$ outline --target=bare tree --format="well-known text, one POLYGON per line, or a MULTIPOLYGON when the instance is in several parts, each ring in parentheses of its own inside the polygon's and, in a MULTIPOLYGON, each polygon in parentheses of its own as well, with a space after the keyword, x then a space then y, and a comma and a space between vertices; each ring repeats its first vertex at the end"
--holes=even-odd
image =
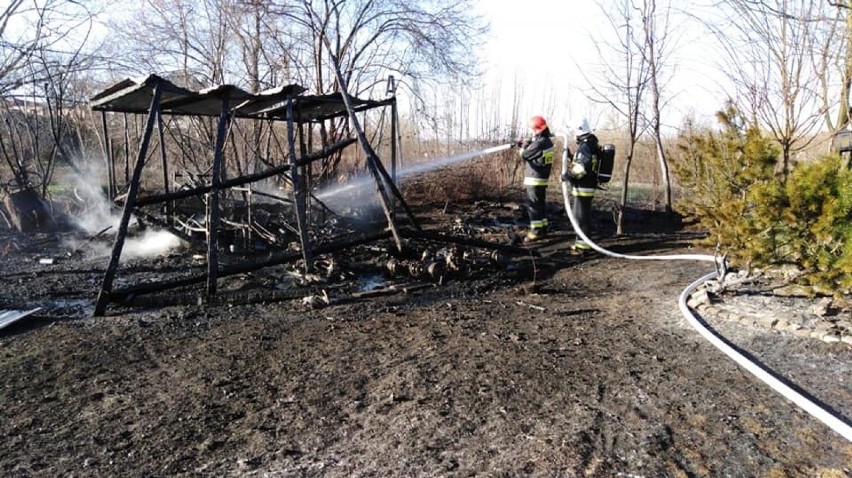
POLYGON ((313 87, 319 93, 338 91, 336 79, 330 72, 330 55, 339 59, 345 79, 353 94, 360 95, 383 83, 388 73, 395 73, 404 86, 412 87, 411 80, 427 81, 438 78, 445 79, 452 75, 461 80, 477 74, 476 46, 481 42, 480 36, 485 30, 482 20, 474 15, 471 1, 432 0, 427 2, 412 0, 327 0, 320 2, 308 0, 276 0, 270 8, 293 24, 292 34, 303 40, 310 40, 310 50, 298 51, 294 55, 310 55, 301 62, 313 66, 313 87), (325 49, 326 38, 332 51, 325 49))
POLYGON ((656 148, 656 153, 660 166, 664 195, 665 212, 669 215, 672 211, 672 188, 666 152, 663 144, 662 131, 662 122, 664 102, 663 96, 664 68, 668 56, 669 20, 672 11, 667 5, 658 13, 656 0, 643 0, 640 9, 644 39, 644 52, 648 75, 650 97, 648 107, 648 120, 656 148))
POLYGON ((15 189, 38 188, 41 194, 45 194, 53 176, 57 158, 64 160, 74 169, 75 165, 70 152, 58 154, 68 143, 70 128, 68 113, 73 106, 69 88, 72 79, 81 71, 91 67, 94 56, 82 53, 88 42, 94 13, 78 2, 71 0, 50 0, 27 2, 15 0, 0 13, 0 96, 5 104, 2 112, 5 129, 0 135, 0 151, 9 167, 15 189))
POLYGON ((79 157, 84 141, 81 131, 87 126, 82 122, 75 120, 74 111, 85 103, 86 98, 82 97, 78 82, 88 69, 92 68, 95 58, 81 53, 79 48, 75 51, 58 53, 40 50, 33 63, 35 69, 44 73, 46 81, 35 90, 45 101, 45 116, 52 141, 50 153, 47 157, 39 155, 39 167, 41 175, 41 195, 46 196, 54 175, 57 159, 62 160, 76 173, 82 177, 75 158, 79 157))
POLYGON ((830 11, 820 23, 822 30, 820 49, 815 56, 819 73, 821 93, 825 115, 825 124, 831 132, 836 132, 849 126, 850 122, 850 110, 852 106, 850 102, 850 91, 852 87, 852 3, 848 0, 835 1, 828 1, 829 6, 836 8, 832 15, 830 11), (839 76, 839 92, 834 86, 833 78, 839 76), (832 120, 831 111, 836 111, 836 119, 832 120))
MULTIPOLYGON (((478 73, 475 51, 485 27, 480 19, 474 15, 471 1, 434 0, 427 2, 412 0, 327 0, 320 2, 305 0, 276 0, 270 8, 287 24, 297 46, 291 53, 290 59, 299 71, 303 84, 312 86, 314 91, 320 94, 338 92, 340 88, 332 67, 331 57, 338 60, 344 81, 352 95, 362 97, 382 87, 388 75, 393 73, 399 85, 410 93, 415 111, 424 111, 423 105, 442 106, 442 92, 434 87, 435 81, 453 81, 463 84, 478 73)), ((321 144, 327 144, 330 137, 345 134, 349 121, 331 121, 320 125, 321 144)), ((437 133, 439 124, 437 118, 424 117, 425 123, 437 133)), ((325 166, 325 170, 336 169, 336 162, 325 166)), ((451 133, 443 130, 442 136, 451 133)))
POLYGON ((228 52, 231 47, 235 47, 229 21, 229 0, 145 0, 133 8, 130 15, 113 20, 110 25, 113 30, 112 43, 117 50, 115 56, 120 59, 121 67, 132 73, 177 72, 188 77, 193 77, 205 85, 215 85, 246 77, 243 70, 239 69, 228 52))
POLYGON ((631 164, 636 152, 636 147, 645 129, 643 110, 650 77, 642 19, 636 16, 637 10, 632 0, 623 0, 611 5, 609 10, 604 9, 611 31, 616 32, 617 43, 596 41, 596 47, 601 58, 612 59, 603 65, 604 78, 587 77, 586 80, 591 86, 593 100, 610 106, 624 122, 627 133, 626 142, 626 151, 619 211, 616 220, 616 235, 623 234, 624 211, 627 203, 631 164))
POLYGON ((781 147, 782 165, 781 176, 786 178, 790 170, 793 156, 811 144, 824 121, 827 107, 820 97, 820 69, 814 62, 814 53, 820 50, 815 19, 820 17, 822 3, 817 0, 731 0, 730 28, 716 30, 727 59, 726 73, 736 89, 735 105, 768 130, 781 147))

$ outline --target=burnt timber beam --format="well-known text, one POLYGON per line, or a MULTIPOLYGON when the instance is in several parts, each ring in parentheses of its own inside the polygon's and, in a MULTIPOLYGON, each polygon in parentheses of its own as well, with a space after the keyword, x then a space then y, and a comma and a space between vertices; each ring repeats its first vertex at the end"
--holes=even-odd
MULTIPOLYGON (((335 74, 340 86, 340 93, 346 107, 350 121, 357 135, 360 144, 365 153, 367 166, 375 182, 380 201, 385 214, 388 221, 388 225, 391 231, 399 251, 403 251, 403 244, 395 223, 393 212, 389 204, 388 197, 383 184, 383 178, 376 163, 380 163, 379 159, 369 142, 357 116, 356 108, 351 97, 348 92, 348 84, 341 71, 339 61, 336 55, 331 54, 332 62, 334 68, 335 74)), ((326 45, 331 52, 331 46, 327 38, 325 38, 326 45)))
POLYGON ((395 183, 392 177, 388 173, 381 161, 376 160, 375 164, 376 168, 394 194, 396 198, 402 205, 413 227, 419 231, 420 227, 416 220, 414 215, 395 183))
POLYGON ((127 198, 117 232, 115 241, 108 266, 105 272, 94 311, 94 316, 102 316, 105 312, 109 294, 112 288, 128 228, 131 214, 135 206, 136 197, 138 193, 144 161, 148 150, 155 120, 160 114, 159 105, 162 93, 162 86, 158 83, 154 88, 149 112, 129 187, 127 198))
POLYGON ((304 261, 305 272, 308 272, 313 262, 313 257, 311 249, 310 239, 308 235, 307 212, 307 203, 305 195, 304 177, 299 174, 299 167, 296 156, 293 98, 289 97, 287 104, 287 138, 290 161, 290 176, 292 184, 293 198, 296 211, 296 216, 302 252, 302 257, 304 261))
MULTIPOLYGON (((212 185, 206 185, 193 188, 176 191, 168 194, 161 194, 148 196, 140 198, 136 201, 136 205, 139 207, 198 196, 208 193, 212 190, 212 185)), ((262 172, 242 176, 226 180, 220 182, 220 188, 227 188, 244 185, 274 176, 288 173, 293 165, 288 164, 275 167, 262 172)), ((330 146, 308 157, 297 163, 299 165, 304 163, 321 159, 353 143, 357 140, 350 138, 330 146)))
POLYGON ((419 230, 414 231, 403 229, 401 231, 406 238, 424 240, 436 242, 451 243, 468 246, 496 250, 506 253, 516 255, 531 255, 535 257, 540 257, 540 252, 528 248, 496 243, 480 239, 454 236, 436 232, 419 230))
MULTIPOLYGON (((158 114, 157 123, 159 144, 163 173, 163 177, 164 193, 166 194, 170 193, 169 172, 165 141, 163 116, 158 114)), ((166 216, 168 221, 171 222, 173 215, 173 203, 169 202, 166 205, 166 216)))
POLYGON ((218 242, 220 213, 219 208, 219 192, 221 188, 221 180, 225 141, 228 129, 230 92, 226 89, 221 98, 221 108, 218 125, 212 168, 211 195, 207 205, 208 209, 206 225, 207 239, 207 269, 208 267, 206 297, 209 299, 215 295, 217 286, 218 262, 218 242))
MULTIPOLYGON (((188 277, 154 283, 145 283, 114 290, 108 296, 113 301, 117 301, 129 295, 148 294, 176 288, 190 286, 204 282, 207 276, 203 274, 198 274, 188 277)), ((301 252, 274 255, 267 260, 239 264, 223 267, 219 271, 219 277, 224 277, 251 272, 265 268, 292 262, 300 258, 301 252)), ((347 241, 333 242, 318 245, 314 250, 317 254, 330 253, 368 243, 389 238, 390 231, 382 231, 378 233, 347 241)))
POLYGON ((390 114, 391 120, 391 178, 393 183, 395 184, 397 178, 396 177, 398 156, 397 155, 400 141, 398 135, 398 118, 396 97, 394 96, 391 103, 391 112, 390 114))

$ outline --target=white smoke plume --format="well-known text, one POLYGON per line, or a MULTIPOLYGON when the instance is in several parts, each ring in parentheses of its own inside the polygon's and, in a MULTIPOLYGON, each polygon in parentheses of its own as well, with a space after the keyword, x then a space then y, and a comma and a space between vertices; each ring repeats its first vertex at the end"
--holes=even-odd
MULTIPOLYGON (((114 238, 121 220, 121 210, 112 207, 101 184, 105 182, 105 173, 96 161, 77 160, 77 164, 83 168, 83 175, 72 172, 60 180, 71 188, 76 203, 74 208, 80 210, 71 214, 71 221, 91 236, 110 237, 114 238)), ((127 236, 122 251, 122 260, 161 255, 181 246, 182 242, 178 237, 166 231, 148 229, 140 236, 127 236)), ((90 243, 87 247, 94 256, 110 255, 113 243, 90 243)), ((69 244, 74 249, 81 249, 81 244, 69 244)), ((131 218, 130 227, 136 224, 135 218, 131 218)))

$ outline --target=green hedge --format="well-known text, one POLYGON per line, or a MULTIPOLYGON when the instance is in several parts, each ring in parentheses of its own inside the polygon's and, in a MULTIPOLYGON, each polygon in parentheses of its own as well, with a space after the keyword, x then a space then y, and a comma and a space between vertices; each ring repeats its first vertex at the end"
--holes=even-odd
POLYGON ((834 153, 816 161, 797 165, 786 179, 775 174, 779 153, 778 148, 756 125, 747 123, 731 108, 719 114, 722 132, 691 132, 681 137, 673 159, 674 171, 685 191, 677 205, 684 214, 695 219, 710 233, 704 244, 717 247, 728 256, 733 265, 748 268, 795 264, 803 269, 800 281, 819 289, 846 294, 852 287, 852 200, 852 171, 843 168, 839 156, 834 153))

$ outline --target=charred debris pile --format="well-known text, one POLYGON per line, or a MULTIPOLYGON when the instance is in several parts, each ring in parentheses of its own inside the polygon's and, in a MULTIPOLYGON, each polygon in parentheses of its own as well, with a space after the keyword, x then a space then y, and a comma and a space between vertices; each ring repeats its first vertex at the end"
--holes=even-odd
POLYGON ((109 201, 121 217, 110 229, 111 248, 93 313, 104 316, 109 305, 164 305, 178 303, 257 301, 303 298, 306 304, 319 306, 344 298, 408 291, 503 266, 506 255, 529 255, 531 251, 477 234, 477 227, 422 228, 396 184, 396 170, 401 158, 395 96, 379 101, 354 99, 345 93, 320 96, 304 95, 304 87, 290 85, 254 94, 229 85, 197 91, 187 89, 154 75, 121 81, 91 98, 92 110, 101 113, 104 138, 121 137, 108 129, 123 124, 125 138, 129 140, 127 116, 137 115, 145 121, 137 136, 139 144, 109 145, 106 150, 109 201), (146 228, 167 231, 183 240, 182 252, 170 254, 167 259, 123 259, 128 241, 146 228), (322 191, 311 182, 317 170, 351 146, 365 161, 368 174, 322 191), (357 120, 348 122, 356 127, 313 151, 314 136, 324 122, 336 118, 342 124, 355 115, 381 108, 381 131, 373 134, 372 144, 357 120), (207 122, 212 151, 190 148, 179 130, 191 121, 207 122), (237 151, 235 137, 246 124, 253 125, 256 143, 237 151), (391 133, 381 143, 388 159, 382 161, 376 152, 387 123, 391 133), (257 155, 249 172, 245 166, 249 154, 257 155), (175 165, 195 165, 176 171, 175 165), (177 151, 179 159, 167 157, 177 151))

